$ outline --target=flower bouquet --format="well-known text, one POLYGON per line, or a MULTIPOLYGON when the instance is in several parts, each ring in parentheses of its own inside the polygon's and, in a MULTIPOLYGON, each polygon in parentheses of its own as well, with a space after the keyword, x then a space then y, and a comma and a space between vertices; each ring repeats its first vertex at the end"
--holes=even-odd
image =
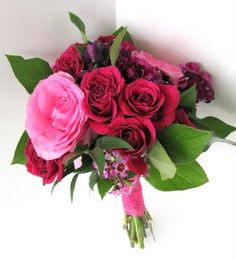
POLYGON ((145 205, 142 193, 141 177, 157 190, 165 191, 184 190, 197 187, 206 183, 208 179, 203 169, 196 160, 201 153, 207 150, 214 141, 234 142, 225 139, 235 128, 214 117, 198 118, 196 112, 198 102, 211 102, 215 97, 212 77, 195 62, 177 65, 155 58, 149 53, 137 50, 126 28, 121 27, 111 35, 98 37, 95 41, 88 40, 84 24, 80 18, 73 13, 69 13, 71 21, 81 32, 84 43, 76 42, 69 46, 59 57, 52 66, 40 58, 26 59, 20 56, 6 55, 16 77, 30 95, 26 111, 25 130, 16 148, 12 164, 25 164, 28 172, 36 176, 41 177, 44 185, 53 183, 52 191, 67 175, 71 175, 70 195, 72 200, 77 179, 80 174, 89 174, 89 187, 93 190, 96 185, 102 199, 108 193, 121 196, 125 215, 124 228, 127 232, 132 247, 136 244, 143 248, 148 229, 152 232, 151 217, 145 205))

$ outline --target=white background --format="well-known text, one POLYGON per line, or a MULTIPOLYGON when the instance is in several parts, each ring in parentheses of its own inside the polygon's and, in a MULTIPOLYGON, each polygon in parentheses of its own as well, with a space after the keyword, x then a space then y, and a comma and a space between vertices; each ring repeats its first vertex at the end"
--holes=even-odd
MULTIPOLYGON (((200 115, 213 114, 236 126, 236 81, 235 77, 236 69, 236 34, 235 1, 226 0, 222 1, 200 0, 157 1, 151 0, 142 1, 118 0, 116 4, 111 0, 85 0, 81 1, 63 0, 52 1, 46 0, 37 1, 27 0, 0 0, 0 165, 0 259, 6 260, 55 259, 122 259, 142 259, 155 258, 161 260, 236 259, 236 179, 235 164, 236 148, 223 144, 216 144, 198 159, 208 174, 210 182, 200 188, 182 192, 163 193, 155 190, 143 181, 146 205, 154 218, 153 226, 157 241, 153 242, 151 238, 147 239, 145 250, 130 249, 126 235, 122 228, 123 213, 120 197, 107 196, 102 202, 96 192, 90 194, 87 183, 88 175, 80 176, 76 189, 74 205, 70 205, 69 194, 70 176, 56 188, 54 195, 50 197, 50 187, 43 187, 41 181, 27 173, 23 166, 10 166, 14 148, 24 128, 24 113, 28 95, 16 80, 3 53, 17 54, 27 57, 42 57, 52 64, 55 59, 69 44, 78 40, 79 34, 75 27, 69 22, 67 11, 78 13, 87 25, 88 34, 92 40, 96 35, 112 32, 118 24, 128 25, 139 47, 152 52, 159 57, 174 62, 180 63, 191 60, 201 61, 214 75, 217 100, 208 106, 204 105, 200 107, 200 115)), ((236 134, 232 134, 229 138, 236 141, 236 134)))

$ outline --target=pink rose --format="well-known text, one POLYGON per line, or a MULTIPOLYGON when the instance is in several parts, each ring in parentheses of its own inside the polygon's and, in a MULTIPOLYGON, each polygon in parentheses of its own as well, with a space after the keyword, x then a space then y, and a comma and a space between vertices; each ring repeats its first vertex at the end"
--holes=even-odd
POLYGON ((172 64, 167 63, 167 62, 155 59, 152 55, 143 51, 142 50, 139 54, 137 51, 135 51, 131 54, 134 58, 139 60, 140 64, 142 64, 145 66, 150 66, 156 68, 157 68, 160 70, 170 78, 170 82, 176 85, 178 84, 179 80, 183 78, 184 76, 181 69, 177 66, 172 64))
POLYGON ((82 104, 84 99, 84 95, 82 91, 75 83, 74 79, 68 74, 64 72, 58 72, 39 82, 29 99, 26 114, 26 122, 25 126, 34 147, 38 155, 39 156, 46 160, 51 160, 59 158, 65 153, 73 151, 78 142, 84 135, 87 130, 87 124, 86 126, 87 117, 84 112, 82 104))

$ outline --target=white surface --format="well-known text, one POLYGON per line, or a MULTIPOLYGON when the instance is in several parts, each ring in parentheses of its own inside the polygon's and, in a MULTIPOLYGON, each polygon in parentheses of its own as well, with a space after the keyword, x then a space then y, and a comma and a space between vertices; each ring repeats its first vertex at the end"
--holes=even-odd
MULTIPOLYGON (((24 121, 24 111, 28 96, 13 75, 3 53, 20 54, 26 57, 39 56, 52 62, 67 45, 77 40, 78 30, 68 21, 67 10, 80 14, 87 25, 92 40, 97 33, 109 33, 115 28, 115 12, 114 3, 110 0, 88 1, 56 0, 58 1, 0 0, 0 58, 0 116, 1 120, 0 131, 0 259, 6 260, 93 259, 142 259, 179 260, 220 259, 234 260, 236 256, 235 242, 236 238, 236 181, 235 164, 236 148, 221 144, 216 144, 205 154, 199 160, 208 174, 210 182, 203 187, 183 192, 163 193, 155 190, 144 182, 144 193, 146 204, 154 219, 153 227, 158 241, 154 243, 151 238, 146 241, 146 250, 130 249, 126 235, 122 230, 123 213, 120 199, 108 195, 102 203, 96 192, 89 195, 86 175, 79 177, 74 202, 71 206, 69 199, 69 177, 56 188, 54 195, 50 197, 50 187, 43 187, 40 180, 28 174, 23 166, 9 166, 16 143, 23 129, 24 121)), ((203 106, 200 110, 221 116, 231 123, 236 123, 235 113, 236 109, 235 78, 235 22, 233 1, 197 1, 190 0, 168 1, 131 1, 117 0, 117 23, 127 25, 141 47, 145 45, 146 50, 156 50, 160 57, 179 62, 191 59, 197 59, 213 72, 217 82, 216 87, 219 100, 209 107, 203 106), (145 35, 149 36, 145 41, 145 35)), ((236 140, 235 134, 230 138, 236 140)))
POLYGON ((224 110, 224 114, 230 122, 236 122, 236 97, 235 93, 236 85, 236 61, 236 17, 235 12, 236 8, 236 4, 235 0, 219 0, 215 1, 209 0, 180 0, 176 1, 168 0, 163 1, 159 0, 137 0, 135 1, 117 0, 117 25, 123 24, 128 26, 128 30, 130 31, 139 47, 147 51, 151 51, 155 56, 178 64, 193 60, 200 62, 214 75, 217 100, 206 108, 213 113, 219 110, 224 110))

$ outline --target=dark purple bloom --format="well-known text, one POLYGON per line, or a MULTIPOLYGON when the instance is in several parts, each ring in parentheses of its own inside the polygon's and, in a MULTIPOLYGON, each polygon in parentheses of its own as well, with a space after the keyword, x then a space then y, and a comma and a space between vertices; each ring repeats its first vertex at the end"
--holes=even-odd
POLYGON ((196 85, 197 93, 197 102, 203 101, 207 103, 210 103, 215 97, 215 95, 212 84, 213 82, 211 75, 207 72, 201 69, 200 64, 196 62, 189 62, 185 64, 181 64, 180 67, 184 73, 185 77, 180 83, 179 81, 179 88, 181 92, 190 88, 194 85, 196 85))
POLYGON ((144 62, 140 59, 133 55, 135 49, 134 45, 130 42, 123 42, 121 46, 120 53, 119 57, 117 61, 117 66, 119 69, 122 75, 125 79, 127 83, 130 83, 138 79, 143 78, 147 80, 151 81, 157 84, 159 83, 163 84, 168 83, 168 77, 167 77, 163 74, 161 70, 156 67, 152 66, 146 62, 144 62))

